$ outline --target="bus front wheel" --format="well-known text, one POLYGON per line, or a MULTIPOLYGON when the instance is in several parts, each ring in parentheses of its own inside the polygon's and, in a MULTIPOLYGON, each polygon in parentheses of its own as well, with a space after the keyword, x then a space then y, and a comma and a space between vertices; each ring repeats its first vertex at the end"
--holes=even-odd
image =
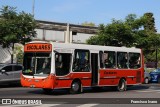
POLYGON ((126 87, 127 88, 125 79, 121 79, 119 82, 118 87, 117 85, 117 90, 120 91, 126 91, 126 87))
POLYGON ((81 86, 82 88, 81 83, 80 81, 73 81, 71 85, 70 92, 72 94, 76 94, 81 93, 81 86))

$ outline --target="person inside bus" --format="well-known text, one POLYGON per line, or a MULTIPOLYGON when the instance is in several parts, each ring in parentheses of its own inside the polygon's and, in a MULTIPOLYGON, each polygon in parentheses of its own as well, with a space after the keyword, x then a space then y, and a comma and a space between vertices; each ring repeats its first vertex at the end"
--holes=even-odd
POLYGON ((86 58, 85 61, 84 65, 82 69, 82 71, 89 71, 89 62, 86 58))
POLYGON ((62 56, 58 54, 57 53, 55 60, 55 64, 56 68, 62 68, 63 66, 62 60, 62 56))
POLYGON ((110 68, 111 66, 111 62, 110 62, 108 53, 104 53, 103 55, 104 59, 104 64, 105 68, 110 68))
POLYGON ((46 60, 43 65, 43 74, 49 74, 51 69, 51 59, 46 58, 45 60, 46 60))
POLYGON ((121 68, 127 68, 127 58, 125 57, 123 57, 120 63, 121 63, 121 68))
POLYGON ((130 68, 134 68, 135 64, 135 63, 134 59, 135 60, 132 56, 129 61, 129 66, 130 68))
POLYGON ((127 54, 123 55, 125 54, 119 54, 118 57, 118 68, 127 68, 128 67, 127 64, 128 64, 127 61, 127 54))
POLYGON ((73 65, 73 71, 80 71, 79 63, 80 63, 79 59, 75 59, 73 65))
POLYGON ((65 74, 64 70, 65 72, 63 65, 63 63, 62 54, 56 53, 55 58, 55 65, 56 71, 56 75, 60 76, 65 74))
POLYGON ((131 59, 130 60, 130 68, 134 68, 135 69, 140 67, 140 58, 131 57, 133 58, 131 59))
POLYGON ((110 60, 109 59, 105 59, 104 64, 105 64, 105 68, 112 68, 112 64, 110 60))

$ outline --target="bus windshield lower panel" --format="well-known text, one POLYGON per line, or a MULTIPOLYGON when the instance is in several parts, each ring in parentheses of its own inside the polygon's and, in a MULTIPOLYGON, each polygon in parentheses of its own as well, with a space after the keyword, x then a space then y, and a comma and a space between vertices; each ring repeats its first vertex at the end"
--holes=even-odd
POLYGON ((25 53, 24 55, 24 59, 23 64, 24 68, 22 73, 26 75, 37 75, 50 74, 51 68, 51 53, 25 53))

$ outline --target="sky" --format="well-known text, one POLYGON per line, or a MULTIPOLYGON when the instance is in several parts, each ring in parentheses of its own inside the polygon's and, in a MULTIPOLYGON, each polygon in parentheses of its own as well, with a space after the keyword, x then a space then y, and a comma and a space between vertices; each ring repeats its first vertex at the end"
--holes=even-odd
MULTIPOLYGON (((160 32, 160 0, 35 0, 34 10, 34 13, 35 19, 40 20, 58 22, 76 24, 80 24, 84 22, 92 22, 96 24, 97 26, 100 24, 110 24, 113 18, 117 20, 124 20, 127 15, 130 14, 136 14, 138 18, 139 17, 143 16, 143 14, 149 12, 153 13, 155 20, 155 26, 159 34, 160 32)), ((27 13, 33 13, 33 2, 34 0, 0 0, 0 9, 3 6, 9 5, 10 6, 17 7, 17 11, 19 12, 23 11, 27 13)))

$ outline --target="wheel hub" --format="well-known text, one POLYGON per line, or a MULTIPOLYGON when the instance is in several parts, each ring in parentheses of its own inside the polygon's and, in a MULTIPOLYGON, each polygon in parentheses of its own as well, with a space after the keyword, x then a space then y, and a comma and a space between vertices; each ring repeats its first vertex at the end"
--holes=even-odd
POLYGON ((72 88, 74 91, 78 91, 79 87, 78 83, 74 83, 72 86, 72 88))

